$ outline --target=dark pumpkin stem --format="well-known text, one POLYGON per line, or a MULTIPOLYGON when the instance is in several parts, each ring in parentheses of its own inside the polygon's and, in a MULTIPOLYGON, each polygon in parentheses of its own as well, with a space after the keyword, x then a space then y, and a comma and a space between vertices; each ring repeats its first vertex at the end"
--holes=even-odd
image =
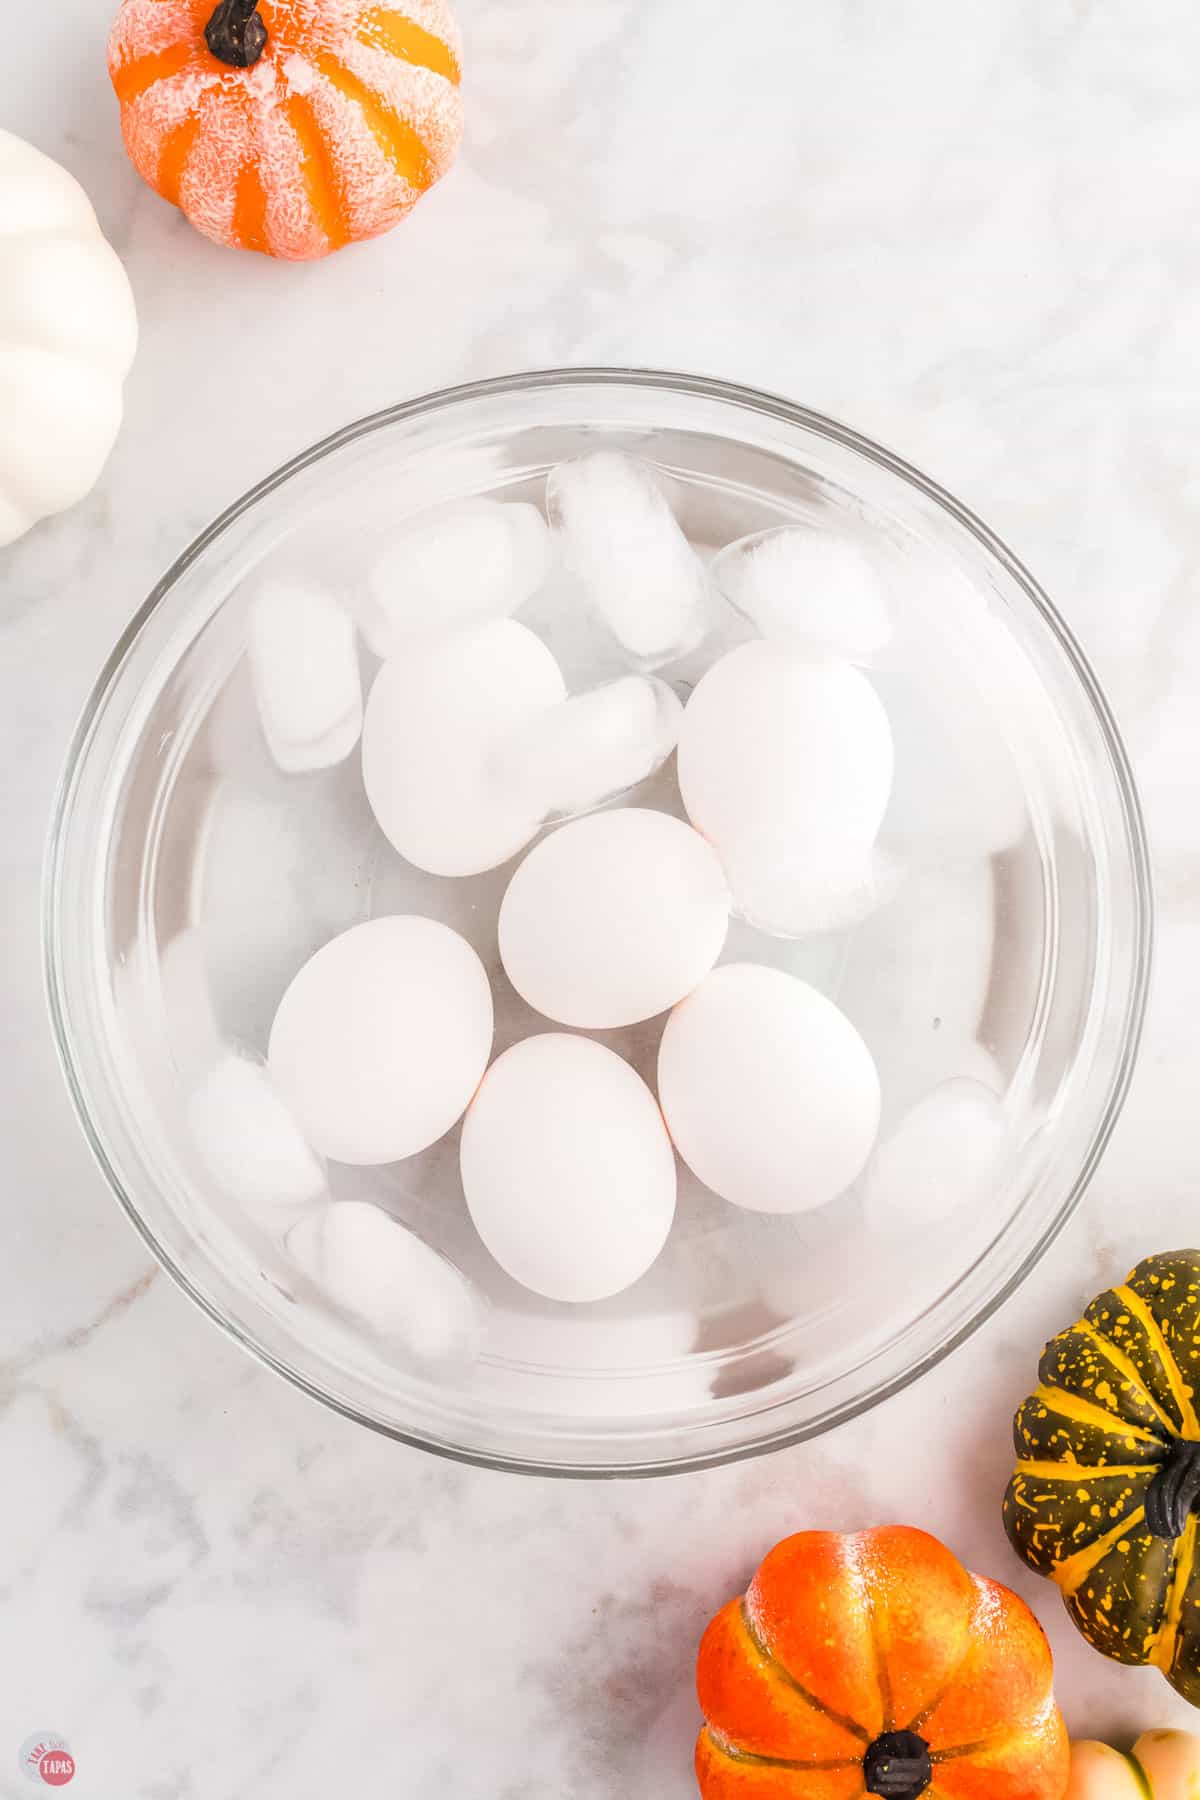
POLYGON ((262 55, 268 36, 265 24, 256 9, 259 0, 219 0, 205 30, 205 37, 209 50, 222 61, 235 68, 252 67, 262 55))
POLYGON ((1165 1462, 1152 1482, 1147 1494, 1145 1508, 1146 1527, 1153 1536, 1173 1541, 1183 1533, 1190 1515, 1200 1500, 1200 1443, 1181 1439, 1175 1442, 1165 1462))
POLYGON ((863 1763, 865 1785, 868 1793, 880 1796, 885 1800, 916 1800, 930 1785, 933 1774, 932 1763, 927 1742, 910 1730, 883 1733, 868 1746, 863 1763))

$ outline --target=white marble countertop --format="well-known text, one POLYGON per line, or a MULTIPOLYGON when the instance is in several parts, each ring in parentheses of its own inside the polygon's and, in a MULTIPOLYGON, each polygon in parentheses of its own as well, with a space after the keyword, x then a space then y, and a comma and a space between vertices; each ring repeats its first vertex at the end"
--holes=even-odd
POLYGON ((460 0, 469 51, 469 144, 454 176, 388 241, 303 269, 216 250, 141 186, 124 159, 103 61, 108 0, 38 5, 0 58, 0 118, 81 176, 131 273, 143 323, 123 439, 92 499, 0 557, 3 1140, 7 1173, 0 1255, 0 1795, 27 1791, 14 1761, 23 1738, 49 1727, 71 1740, 81 1800, 307 1800, 344 1793, 458 1800, 683 1800, 691 1794, 692 1660, 701 1625, 778 1535, 805 1525, 923 1524, 1034 1603, 1059 1655, 1059 1693, 1075 1733, 1125 1734, 1187 1715, 1157 1674, 1109 1666, 1077 1639, 1054 1594, 1014 1560, 999 1524, 1010 1420, 1042 1340, 1139 1255, 1195 1239, 1200 988, 1200 655, 1196 175, 1200 162, 1200 11, 1188 0, 1037 0, 796 3, 792 0, 460 0), (90 1164, 54 1064, 39 982, 38 873, 50 797, 74 715, 121 625, 181 545, 252 481, 349 417, 433 386, 534 364, 631 361, 719 373, 786 392, 891 444, 979 510, 1040 576, 1093 657, 1117 710, 1144 789, 1159 888, 1159 960, 1144 1053, 1122 1124, 1084 1207, 1037 1272, 986 1328, 914 1389, 816 1443, 713 1473, 629 1485, 556 1483, 458 1468, 377 1438, 326 1412, 241 1355, 152 1267, 90 1164), (236 381, 208 372, 206 346, 238 346, 236 381))

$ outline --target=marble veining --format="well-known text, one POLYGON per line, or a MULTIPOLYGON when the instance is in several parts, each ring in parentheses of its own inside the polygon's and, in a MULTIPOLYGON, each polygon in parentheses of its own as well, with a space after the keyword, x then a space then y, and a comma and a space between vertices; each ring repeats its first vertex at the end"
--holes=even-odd
POLYGON ((796 1526, 920 1522, 1032 1601, 1059 1656, 1059 1692, 1074 1732, 1126 1736, 1188 1715, 1157 1674, 1108 1666, 1075 1636, 1054 1593, 1013 1559, 1000 1524, 1009 1424, 1042 1339, 1144 1252, 1196 1240, 1200 831, 1193 795, 1200 730, 1200 480, 1194 451, 1200 366, 1197 326, 1200 12, 1187 0, 994 0, 994 4, 675 0, 459 0, 467 47, 468 146, 456 172, 391 239, 304 269, 217 250, 143 188, 124 160, 102 58, 109 8, 96 0, 40 6, 0 65, 0 118, 81 175, 132 275, 143 323, 124 434, 102 484, 84 505, 0 556, 0 876, 3 886, 0 1124, 7 1172, 0 1241, 0 1796, 27 1792, 15 1755, 31 1731, 61 1730, 76 1752, 80 1800, 311 1800, 342 1792, 453 1800, 687 1800, 697 1715, 689 1684, 698 1631, 776 1537, 796 1526), (1042 579, 1094 660, 1123 726, 1144 792, 1159 894, 1159 959, 1144 1052, 1124 1118, 1085 1205, 1030 1281, 972 1341, 909 1392, 818 1442, 734 1468, 638 1485, 561 1484, 459 1469, 372 1437, 319 1408, 240 1355, 151 1265, 109 1198, 69 1115, 45 1020, 37 953, 39 868, 50 799, 74 715, 120 627, 169 560, 217 510, 293 451, 358 414, 433 386, 530 365, 590 360, 694 368, 776 388, 888 442, 979 510, 1042 579), (210 372, 207 350, 231 334, 242 343, 237 382, 210 372))

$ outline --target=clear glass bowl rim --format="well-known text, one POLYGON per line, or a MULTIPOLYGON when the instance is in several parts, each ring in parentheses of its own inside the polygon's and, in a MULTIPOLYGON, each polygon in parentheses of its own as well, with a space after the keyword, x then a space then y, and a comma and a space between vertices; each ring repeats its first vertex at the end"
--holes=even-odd
POLYGON ((176 1284, 240 1347, 318 1402, 384 1436, 459 1463, 520 1473, 585 1479, 630 1478, 686 1472, 763 1455, 815 1436, 868 1411, 917 1380, 972 1336, 1018 1288, 1055 1240, 1081 1202, 1120 1116, 1136 1064, 1148 998, 1154 935, 1153 887, 1144 821, 1130 762, 1106 698, 1086 656, 1046 593, 1011 550, 970 509, 904 459, 838 420, 769 392, 713 377, 666 370, 582 365, 525 371, 435 390, 359 418, 287 460, 225 509, 175 560, 125 627, 94 684, 73 732, 52 809, 43 874, 42 933, 43 972, 56 1052, 77 1118, 94 1159, 132 1226, 176 1284), (595 1465, 516 1458, 441 1442, 361 1412, 307 1378, 226 1317, 161 1245, 111 1163, 90 1111, 85 1080, 69 1028, 58 948, 64 835, 70 804, 95 721, 137 637, 181 577, 233 524, 293 478, 353 442, 393 425, 483 400, 571 386, 658 390, 722 403, 805 430, 851 451, 907 482, 970 534, 1019 587, 1054 637, 1091 708, 1111 765, 1123 823, 1134 914, 1134 940, 1120 1051, 1106 1097, 1075 1180, 1019 1265, 967 1317, 911 1365, 813 1419, 764 1433, 741 1444, 639 1464, 595 1465))

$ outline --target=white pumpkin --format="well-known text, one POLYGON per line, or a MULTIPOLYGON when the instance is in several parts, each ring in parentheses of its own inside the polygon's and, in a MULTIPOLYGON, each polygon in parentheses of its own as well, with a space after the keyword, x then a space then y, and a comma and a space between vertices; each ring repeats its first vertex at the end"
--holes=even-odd
POLYGON ((1102 1743, 1086 1740, 1072 1742, 1070 1776, 1065 1800, 1200 1800, 1200 1737, 1180 1730, 1162 1729, 1142 1733, 1129 1757, 1102 1743))
POLYGON ((0 130, 0 546, 13 542, 39 520, 76 503, 94 486, 112 448, 122 419, 122 385, 136 351, 137 321, 131 288, 122 265, 102 233, 89 199, 74 178, 46 155, 10 133, 0 130))

